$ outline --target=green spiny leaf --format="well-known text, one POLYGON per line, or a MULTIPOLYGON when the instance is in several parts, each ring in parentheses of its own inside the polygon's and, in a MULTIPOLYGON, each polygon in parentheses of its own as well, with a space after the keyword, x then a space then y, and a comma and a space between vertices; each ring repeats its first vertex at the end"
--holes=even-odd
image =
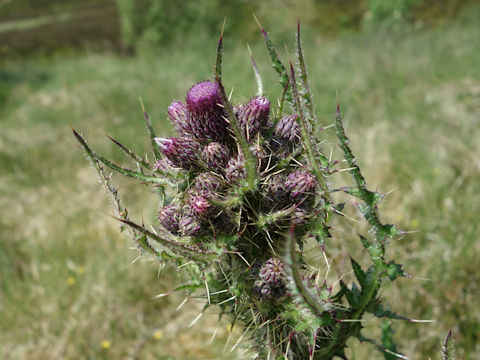
POLYGON ((366 309, 367 311, 368 312, 373 314, 377 317, 380 318, 384 317, 394 319, 400 320, 411 321, 412 320, 404 316, 394 313, 388 309, 384 307, 382 303, 378 300, 376 300, 368 305, 366 309))
POLYGON ((290 62, 290 80, 292 87, 292 91, 294 99, 302 134, 302 141, 303 141, 309 163, 312 168, 318 182, 327 200, 329 197, 329 191, 325 181, 325 176, 322 172, 316 158, 314 150, 312 144, 311 134, 308 129, 308 125, 304 116, 299 96, 298 90, 296 84, 295 73, 292 62, 290 62))
POLYGON ((398 359, 398 356, 394 354, 398 354, 395 343, 393 341, 393 330, 391 326, 391 322, 389 321, 384 321, 382 325, 382 344, 384 348, 383 353, 385 359, 388 360, 394 360, 398 359))
POLYGON ((406 274, 401 267, 401 265, 393 262, 391 262, 386 265, 386 271, 388 276, 391 281, 394 281, 396 278, 405 276, 406 274))
POLYGON ((141 180, 147 183, 159 184, 160 185, 165 185, 169 183, 166 179, 154 176, 145 175, 142 172, 134 171, 127 169, 115 164, 102 156, 95 153, 88 145, 81 135, 77 131, 73 130, 74 135, 87 154, 91 159, 95 159, 95 161, 99 161, 111 169, 118 172, 123 175, 126 176, 141 180))
POLYGON ((165 232, 165 237, 161 237, 142 226, 135 223, 129 220, 121 219, 117 219, 122 222, 153 240, 172 251, 174 255, 184 256, 193 260, 204 261, 214 261, 218 260, 218 254, 215 252, 208 252, 198 248, 188 246, 173 239, 166 239, 169 235, 165 232))
MULTIPOLYGON (((285 67, 281 61, 275 50, 274 46, 270 39, 269 35, 262 27, 256 18, 255 19, 261 30, 264 38, 267 49, 271 59, 274 70, 279 74, 280 78, 280 83, 284 89, 288 88, 289 81, 289 77, 285 67)), ((292 95, 290 91, 286 90, 285 98, 289 101, 292 106, 295 106, 292 95)))
POLYGON ((355 275, 360 284, 360 285, 363 289, 365 282, 366 276, 365 272, 361 269, 360 265, 351 257, 350 258, 355 275))

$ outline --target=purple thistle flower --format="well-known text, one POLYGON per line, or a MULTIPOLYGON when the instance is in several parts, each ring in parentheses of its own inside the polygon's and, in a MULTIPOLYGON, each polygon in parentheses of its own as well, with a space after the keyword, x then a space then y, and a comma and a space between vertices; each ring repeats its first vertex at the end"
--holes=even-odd
POLYGON ((285 185, 286 190, 290 191, 290 195, 292 199, 297 202, 301 202, 307 197, 313 195, 317 182, 314 176, 310 172, 303 170, 296 170, 288 175, 285 185))
POLYGON ((191 125, 188 119, 188 113, 186 105, 179 101, 174 101, 168 108, 167 113, 174 127, 178 134, 183 135, 188 135, 192 133, 191 125))
POLYGON ((181 208, 176 204, 170 204, 166 205, 160 209, 158 215, 159 223, 166 229, 172 233, 177 233, 179 229, 179 222, 181 214, 181 208))
POLYGON ((217 172, 223 172, 230 158, 230 150, 225 146, 217 142, 212 142, 205 146, 202 152, 202 157, 206 164, 208 169, 217 172))
POLYGON ((275 129, 275 135, 282 139, 287 140, 293 143, 297 142, 301 138, 301 134, 300 127, 297 121, 298 115, 295 114, 282 117, 278 122, 275 129))
POLYGON ((223 102, 218 83, 209 81, 204 81, 193 86, 187 93, 186 102, 189 115, 188 119, 189 127, 188 131, 194 138, 221 141, 224 139, 227 134, 228 123, 225 119, 226 117, 225 112, 222 106, 223 102))
POLYGON ((170 138, 155 138, 155 140, 160 147, 162 152, 175 166, 180 167, 187 170, 198 167, 198 162, 199 144, 193 140, 188 138, 177 138, 174 137, 170 138))
POLYGON ((263 97, 256 97, 251 100, 244 106, 238 108, 237 112, 237 116, 240 127, 246 135, 248 141, 252 141, 255 137, 258 132, 266 125, 270 111, 270 102, 267 98, 263 97))

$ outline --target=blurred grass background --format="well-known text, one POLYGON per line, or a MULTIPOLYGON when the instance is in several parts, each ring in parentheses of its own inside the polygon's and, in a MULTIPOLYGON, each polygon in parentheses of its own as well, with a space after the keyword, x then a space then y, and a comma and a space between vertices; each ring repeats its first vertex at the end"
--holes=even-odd
MULTIPOLYGON (((349 135, 371 188, 385 192, 396 188, 383 205, 384 219, 416 232, 390 245, 391 256, 404 263, 407 271, 418 278, 398 281, 385 291, 394 310, 413 318, 438 320, 432 324, 395 323, 396 339, 404 353, 412 359, 439 358, 440 343, 451 327, 456 335, 459 359, 478 359, 480 355, 480 277, 478 216, 480 207, 480 5, 474 1, 403 0, 394 2, 376 0, 308 1, 187 1, 183 2, 151 1, 1 0, 0 11, 0 359, 245 359, 241 349, 229 352, 241 333, 222 323, 212 344, 208 343, 218 325, 213 309, 191 328, 187 327, 201 310, 201 301, 190 300, 180 311, 174 311, 183 299, 180 293, 156 300, 152 297, 171 289, 177 276, 167 268, 158 276, 158 263, 141 259, 132 264, 138 255, 113 219, 110 204, 92 169, 73 140, 71 126, 81 131, 98 151, 122 163, 122 155, 103 135, 108 134, 140 153, 149 151, 138 99, 141 95, 160 135, 172 133, 164 112, 173 98, 183 98, 190 84, 211 77, 217 40, 223 17, 227 16, 224 77, 237 102, 246 100, 256 89, 245 43, 250 43, 264 80, 267 96, 278 96, 279 88, 252 13, 258 15, 285 59, 284 43, 291 47, 298 13, 304 23, 304 47, 320 120, 326 125, 333 122, 336 89, 339 93, 349 135)), ((119 178, 117 183, 135 220, 153 220, 157 207, 154 195, 147 189, 119 178)), ((351 341, 350 359, 373 359, 370 346, 351 341)), ((367 321, 366 328, 378 325, 367 321)))

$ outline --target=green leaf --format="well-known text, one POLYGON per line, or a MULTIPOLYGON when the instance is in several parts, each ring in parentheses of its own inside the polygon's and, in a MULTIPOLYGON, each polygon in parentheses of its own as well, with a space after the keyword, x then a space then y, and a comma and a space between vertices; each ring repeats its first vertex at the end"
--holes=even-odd
POLYGON ((163 246, 172 251, 175 256, 184 256, 193 260, 202 261, 218 261, 218 254, 215 252, 204 251, 204 250, 186 245, 168 237, 170 236, 165 232, 162 237, 150 231, 144 227, 133 222, 129 220, 123 219, 118 219, 118 220, 148 237, 163 246))
POLYGON ((290 61, 290 83, 291 83, 295 106, 297 112, 302 134, 302 141, 307 154, 308 161, 319 184, 321 189, 323 192, 327 202, 330 203, 329 198, 329 190, 326 184, 325 179, 325 174, 321 170, 319 165, 317 161, 315 149, 313 148, 312 141, 312 135, 307 122, 304 115, 302 108, 296 83, 294 67, 290 61))
POLYGON ((342 281, 340 281, 341 290, 346 297, 349 304, 351 308, 355 308, 356 306, 356 302, 353 294, 351 290, 349 290, 345 283, 342 281))
POLYGON ((383 354, 385 359, 388 360, 397 360, 398 356, 394 354, 399 354, 397 351, 396 346, 393 341, 393 329, 392 329, 390 321, 384 321, 382 325, 382 336, 383 354))
POLYGON ((331 298, 332 302, 336 303, 340 302, 341 299, 349 290, 342 280, 340 280, 340 290, 331 298))
POLYGON ((351 257, 350 257, 352 265, 355 275, 359 282, 361 287, 363 288, 365 283, 366 276, 365 272, 361 269, 360 265, 351 257))
POLYGON ((95 153, 88 145, 81 135, 73 129, 74 135, 89 157, 94 161, 99 161, 111 169, 120 173, 125 176, 134 178, 149 183, 164 185, 169 184, 169 181, 167 179, 149 175, 146 175, 141 172, 135 171, 122 167, 95 153))
POLYGON ((377 273, 375 266, 372 265, 367 271, 366 274, 358 306, 358 309, 364 309, 369 303, 375 299, 377 293, 380 286, 380 278, 377 273))
POLYGON ((395 262, 391 262, 386 265, 386 271, 388 276, 391 281, 393 281, 399 277, 404 277, 406 274, 401 267, 402 265, 394 263, 395 262))
POLYGON ((382 303, 378 300, 376 300, 367 306, 366 311, 375 315, 376 317, 381 318, 383 317, 388 318, 399 320, 411 321, 412 320, 404 316, 400 315, 397 314, 384 307, 382 303))

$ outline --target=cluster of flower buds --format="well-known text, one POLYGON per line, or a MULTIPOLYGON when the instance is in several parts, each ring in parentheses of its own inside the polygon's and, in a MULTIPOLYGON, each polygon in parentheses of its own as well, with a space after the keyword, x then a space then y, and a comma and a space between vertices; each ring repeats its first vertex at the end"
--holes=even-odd
POLYGON ((284 264, 280 259, 274 258, 270 258, 262 264, 259 270, 258 277, 254 284, 254 293, 256 293, 262 297, 268 299, 278 299, 283 297, 287 292, 287 288, 285 282, 285 275, 284 264))
POLYGON ((225 233, 241 232, 246 236, 254 236, 257 230, 249 230, 257 215, 264 214, 269 220, 263 222, 269 226, 284 226, 286 221, 301 225, 310 214, 316 194, 317 183, 313 175, 297 161, 279 171, 274 167, 279 160, 284 159, 300 141, 300 128, 297 122, 298 118, 297 114, 287 115, 277 119, 271 116, 269 100, 262 96, 253 97, 245 104, 238 104, 233 107, 238 126, 255 160, 259 186, 250 195, 250 201, 233 208, 227 208, 220 206, 247 181, 246 160, 240 145, 240 141, 236 138, 226 111, 219 84, 211 81, 203 81, 191 87, 187 93, 185 102, 175 101, 168 107, 168 116, 178 134, 177 137, 155 139, 165 157, 157 162, 155 170, 165 173, 174 172, 188 172, 189 186, 176 197, 174 202, 160 209, 158 217, 161 227, 177 235, 193 237, 225 233), (272 213, 282 212, 287 215, 267 217, 272 213))

